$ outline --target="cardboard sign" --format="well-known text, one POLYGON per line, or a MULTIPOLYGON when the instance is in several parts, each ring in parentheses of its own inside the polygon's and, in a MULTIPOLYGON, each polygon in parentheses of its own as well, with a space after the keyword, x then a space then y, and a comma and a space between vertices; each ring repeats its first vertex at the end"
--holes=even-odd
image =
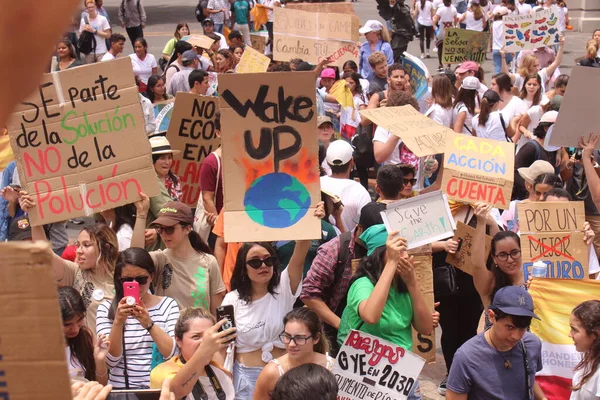
POLYGON ((246 47, 238 65, 237 64, 236 71, 238 73, 260 73, 267 72, 271 60, 263 54, 257 51, 250 47, 246 47))
MULTIPOLYGON (((552 127, 552 132, 548 140, 549 144, 554 146, 579 147, 579 141, 582 136, 588 137, 591 132, 596 133, 598 130, 598 120, 597 116, 598 110, 596 102, 593 98, 583 94, 595 92, 596 94, 600 89, 600 68, 593 68, 581 66, 574 66, 573 70, 570 76, 568 88, 565 94, 556 122, 552 127)), ((600 150, 600 144, 595 148, 600 150)))
POLYGON ((64 335, 56 288, 52 271, 52 254, 49 242, 10 242, 0 244, 0 313, 0 399, 15 400, 71 399, 70 382, 65 355, 64 335))
POLYGON ((453 236, 455 227, 454 220, 450 211, 446 196, 440 191, 429 193, 402 200, 387 205, 386 210, 381 212, 382 218, 388 232, 398 231, 400 236, 407 239, 407 249, 411 249, 453 236))
MULTIPOLYGON (((459 221, 457 224, 457 228, 452 240, 459 242, 459 247, 457 252, 453 254, 448 253, 446 259, 447 263, 455 267, 472 276, 473 276, 472 253, 473 240, 474 240, 476 229, 459 221)), ((490 251, 492 238, 492 237, 486 234, 485 243, 485 249, 486 259, 490 251)))
POLYGON ((215 41, 209 37, 204 35, 189 35, 181 38, 181 40, 185 41, 196 47, 196 46, 206 50, 208 50, 212 45, 215 41))
POLYGON ((447 194, 449 199, 470 203, 484 202, 501 209, 509 209, 514 176, 514 144, 512 143, 457 134, 452 134, 446 142, 442 191, 447 194))
MULTIPOLYGON (((431 312, 434 313, 434 298, 433 281, 432 258, 431 251, 429 255, 422 255, 414 256, 414 264, 416 276, 420 289, 431 312)), ((436 359, 436 347, 435 330, 429 335, 424 335, 416 331, 413 326, 412 330, 413 342, 412 352, 425 359, 426 363, 433 363, 436 359)))
POLYGON ((293 58, 298 58, 316 65, 324 59, 331 56, 331 65, 335 65, 341 68, 346 61, 351 60, 357 61, 359 54, 358 43, 360 22, 358 16, 351 14, 319 13, 276 7, 274 11, 274 37, 273 56, 276 61, 288 61, 293 58))
POLYGON ((314 12, 328 13, 349 14, 354 15, 355 11, 353 5, 350 3, 343 2, 325 3, 299 3, 289 2, 285 4, 285 8, 295 10, 314 12))
POLYGON ((137 87, 135 83, 130 59, 124 58, 44 75, 38 90, 17 107, 8 124, 11 145, 15 153, 21 184, 32 194, 37 205, 31 210, 29 215, 32 225, 36 226, 86 215, 134 202, 139 199, 139 191, 151 197, 159 193, 157 179, 153 164, 137 87))
POLYGON ((477 63, 482 64, 485 60, 486 53, 489 46, 489 40, 490 36, 489 32, 480 32, 457 28, 447 28, 444 39, 443 52, 442 60, 443 64, 459 64, 465 61, 473 61, 477 63))
POLYGON ((409 351, 380 338, 352 329, 340 349, 332 371, 336 378, 338 385, 338 399, 351 400, 376 399, 390 399, 399 400, 406 399, 416 383, 418 376, 424 365, 425 360, 409 351))
POLYGON ((428 90, 428 85, 427 81, 429 74, 428 69, 422 61, 406 52, 405 51, 402 60, 403 67, 410 77, 411 88, 414 95, 417 100, 421 100, 428 90))
POLYGON ((220 138, 216 136, 215 125, 216 114, 218 110, 218 100, 214 97, 202 96, 189 93, 180 92, 176 94, 175 104, 167 133, 167 137, 173 149, 179 150, 182 152, 174 155, 174 160, 172 171, 181 178, 183 197, 179 200, 192 208, 196 207, 200 191, 200 167, 205 158, 220 146, 221 142, 220 138))
POLYGON ((296 72, 291 80, 289 73, 241 74, 223 74, 219 76, 219 87, 222 130, 225 209, 225 242, 231 242, 317 239, 321 237, 321 223, 313 214, 316 207, 321 198, 318 164, 318 143, 315 129, 317 116, 313 72, 296 72))
POLYGON ((558 11, 555 6, 551 9, 538 11, 532 14, 527 15, 503 16, 504 31, 505 52, 518 52, 525 49, 532 49, 559 44, 560 40, 560 33, 558 27, 558 11))
POLYGON ((267 37, 257 34, 250 34, 251 44, 252 48, 256 50, 258 52, 262 54, 264 54, 266 46, 267 37))
POLYGON ((413 153, 419 157, 443 153, 446 147, 447 135, 455 135, 453 130, 440 124, 425 116, 411 106, 408 105, 399 107, 384 107, 373 109, 361 110, 360 114, 374 123, 389 131, 400 138, 413 153))
POLYGON ((157 103, 153 105, 156 127, 155 133, 162 133, 167 131, 170 123, 171 118, 174 105, 174 99, 170 99, 163 102, 157 103))
POLYGON ((540 260, 545 262, 548 267, 548 278, 578 279, 588 279, 589 253, 588 248, 583 239, 584 235, 582 231, 585 221, 584 203, 580 201, 570 201, 568 202, 534 202, 518 203, 517 208, 519 220, 522 255, 525 279, 527 279, 529 270, 534 262, 540 260))

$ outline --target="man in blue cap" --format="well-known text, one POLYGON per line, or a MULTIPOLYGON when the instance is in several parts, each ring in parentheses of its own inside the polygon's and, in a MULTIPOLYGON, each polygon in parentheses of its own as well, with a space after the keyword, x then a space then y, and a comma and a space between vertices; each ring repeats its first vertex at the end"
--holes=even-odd
POLYGON ((527 331, 533 318, 539 319, 534 313, 533 300, 526 290, 519 286, 507 286, 498 290, 488 311, 489 318, 493 325, 489 330, 470 339, 457 351, 449 373, 446 395, 446 400, 496 400, 507 399, 516 400, 545 399, 543 392, 535 381, 535 374, 542 369, 541 352, 541 341, 533 334, 527 331))

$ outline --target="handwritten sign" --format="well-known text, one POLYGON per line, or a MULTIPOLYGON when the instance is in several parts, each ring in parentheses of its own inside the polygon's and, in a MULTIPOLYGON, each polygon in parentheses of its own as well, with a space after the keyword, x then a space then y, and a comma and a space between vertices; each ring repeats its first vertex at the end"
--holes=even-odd
POLYGON ((453 133, 446 142, 442 190, 447 194, 449 199, 470 203, 485 202, 501 209, 508 209, 511 197, 514 175, 514 144, 506 142, 463 135, 453 133))
MULTIPOLYGON (((458 251, 453 254, 448 253, 446 259, 447 263, 455 267, 472 276, 473 276, 472 253, 473 242, 474 241, 476 229, 459 221, 457 224, 457 228, 452 240, 459 242, 458 251)), ((485 248, 486 260, 491 248, 492 237, 486 235, 485 242, 485 248)))
POLYGON ((454 220, 450 211, 446 197, 440 190, 439 191, 417 196, 386 205, 386 210, 381 212, 381 215, 388 232, 398 231, 400 236, 407 239, 407 249, 411 249, 453 236, 455 227, 454 220))
POLYGON ((399 107, 384 107, 373 109, 369 109, 360 111, 361 115, 395 135, 401 138, 402 140, 413 153, 419 157, 443 153, 446 147, 447 136, 455 134, 453 130, 440 124, 425 116, 411 106, 407 105, 399 107))
POLYGON ((442 60, 443 64, 459 64, 465 61, 472 61, 482 64, 485 60, 486 53, 489 46, 489 40, 490 36, 489 32, 480 32, 457 28, 447 28, 444 40, 442 60))
POLYGON ((158 133, 167 132, 170 122, 174 105, 174 99, 170 99, 165 101, 157 103, 153 105, 154 113, 155 117, 156 129, 154 133, 158 133))
POLYGON ((262 73, 267 72, 271 60, 263 54, 257 51, 250 47, 246 47, 238 65, 237 64, 236 73, 262 73))
POLYGON ((331 65, 342 67, 345 62, 349 60, 357 61, 359 54, 357 43, 359 39, 358 31, 360 23, 358 16, 351 14, 319 13, 276 7, 274 11, 274 42, 273 51, 274 59, 280 61, 288 61, 293 58, 300 58, 313 64, 317 64, 327 57, 331 57, 331 65))
POLYGON ((405 51, 402 61, 403 66, 410 78, 411 88, 414 95, 417 100, 421 100, 428 90, 428 85, 427 81, 429 74, 428 70, 424 63, 418 58, 413 56, 406 52, 405 51))
POLYGON ((310 72, 296 72, 292 81, 287 73, 244 74, 223 74, 219 76, 220 106, 222 115, 224 188, 225 192, 225 241, 230 242, 318 239, 321 235, 320 221, 314 217, 314 210, 321 198, 318 165, 318 144, 314 137, 317 117, 314 84, 314 74, 310 72))
POLYGON ((355 14, 354 6, 350 3, 343 2, 325 3, 300 3, 288 2, 286 4, 286 8, 289 9, 305 11, 312 12, 331 13, 346 14, 355 14))
POLYGON ((141 191, 152 197, 159 193, 156 175, 152 163, 142 110, 130 60, 120 59, 113 61, 95 64, 43 76, 38 90, 17 107, 8 124, 11 145, 15 154, 21 183, 34 197, 37 206, 32 209, 29 216, 32 225, 36 226, 94 213, 137 201, 141 191))
POLYGON ((209 37, 204 35, 189 35, 181 38, 182 41, 185 41, 189 43, 193 46, 199 47, 203 49, 208 50, 212 45, 215 41, 209 37))
POLYGON ((172 148, 182 152, 174 156, 174 163, 172 169, 175 174, 181 178, 183 197, 179 200, 191 207, 196 207, 200 191, 200 167, 205 158, 220 146, 221 140, 216 135, 215 120, 218 109, 218 103, 215 97, 200 96, 190 93, 179 92, 176 96, 175 103, 167 135, 172 148))
POLYGON ((555 6, 550 9, 541 10, 529 15, 512 15, 503 17, 505 52, 518 52, 525 49, 532 49, 559 44, 560 40, 560 33, 558 29, 558 10, 555 6))
POLYGON ((63 325, 61 320, 57 292, 52 271, 52 254, 49 242, 11 242, 0 244, 0 321, 0 399, 17 400, 72 399, 65 355, 63 325), (24 329, 24 320, 27 325, 24 329))
POLYGON ((376 399, 390 399, 399 400, 406 399, 416 384, 418 376, 424 365, 425 360, 405 349, 377 337, 352 329, 341 347, 332 371, 338 383, 338 399, 351 400, 376 399))
POLYGON ((258 52, 262 54, 264 54, 266 45, 267 37, 259 34, 250 34, 251 43, 251 47, 258 52))
POLYGON ((584 235, 582 231, 585 221, 584 203, 580 201, 571 201, 567 202, 535 202, 519 203, 517 209, 521 234, 521 247, 525 276, 527 280, 529 270, 534 262, 540 260, 548 264, 548 278, 579 279, 586 279, 588 275, 589 259, 588 248, 584 241, 584 235))
MULTIPOLYGON (((429 250, 428 255, 422 255, 415 254, 413 259, 415 270, 416 278, 419 283, 420 290, 424 297, 427 305, 432 313, 434 312, 434 300, 433 277, 431 246, 426 246, 429 250)), ((413 327, 412 329, 413 343, 412 351, 416 354, 424 359, 428 363, 433 363, 436 359, 436 347, 435 330, 429 335, 424 335, 420 333, 413 327)), ((412 256, 414 251, 418 249, 414 249, 407 253, 412 256)))

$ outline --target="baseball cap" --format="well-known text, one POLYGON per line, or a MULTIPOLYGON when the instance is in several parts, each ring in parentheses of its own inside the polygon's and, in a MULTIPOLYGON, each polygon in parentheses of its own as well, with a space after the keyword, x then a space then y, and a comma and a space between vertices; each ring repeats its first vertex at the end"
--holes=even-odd
POLYGON ((470 71, 476 72, 480 69, 477 63, 473 61, 465 61, 457 68, 455 72, 460 73, 464 73, 470 71))
POLYGON ((203 26, 209 24, 214 25, 214 21, 210 18, 206 18, 206 20, 205 18, 201 25, 203 26))
POLYGON ((182 55, 182 63, 184 63, 184 64, 193 62, 193 60, 197 59, 198 55, 194 50, 186 50, 182 55))
POLYGON ((190 208, 186 204, 179 202, 168 202, 158 211, 158 218, 153 221, 151 225, 173 226, 179 223, 187 225, 192 225, 194 221, 194 217, 190 208))
POLYGON ((534 312, 534 307, 531 295, 523 288, 519 286, 506 286, 497 291, 493 299, 490 309, 497 309, 508 315, 531 317, 538 319, 540 319, 534 312))
POLYGON ((382 23, 376 20, 370 20, 366 21, 365 25, 359 29, 359 33, 363 35, 373 31, 380 31, 384 28, 383 27, 382 23))
POLYGON ((17 241, 30 240, 32 239, 30 222, 26 216, 22 216, 18 218, 15 218, 11 224, 9 231, 9 235, 8 240, 11 241, 17 241))
POLYGON ((490 105, 496 104, 497 102, 502 101, 498 93, 490 89, 491 90, 488 90, 484 93, 483 98, 487 100, 490 105))
POLYGON ((559 95, 554 95, 550 102, 549 110, 554 111, 559 111, 560 108, 563 100, 563 96, 559 95))
POLYGON ((387 240, 388 234, 385 225, 381 224, 377 224, 370 227, 361 234, 359 238, 364 244, 367 248, 367 256, 371 255, 376 249, 380 247, 385 245, 387 240))
POLYGON ((332 121, 330 117, 325 115, 319 115, 317 121, 317 127, 321 127, 322 124, 328 123, 332 125, 333 127, 333 125, 332 121))
POLYGON ((296 71, 312 71, 317 67, 307 62, 300 62, 296 67, 296 71))
POLYGON ((335 73, 334 69, 330 68, 325 68, 321 73, 320 77, 323 78, 330 78, 335 79, 335 73))
POLYGON ((521 177, 528 183, 533 184, 534 180, 540 175, 545 173, 549 173, 553 174, 555 171, 554 167, 548 162, 543 160, 537 160, 528 167, 524 167, 518 168, 518 172, 521 177))
POLYGON ((469 76, 464 78, 462 83, 461 85, 461 89, 472 90, 479 90, 480 88, 480 83, 479 79, 473 76, 469 76))
POLYGON ((349 143, 345 141, 340 139, 332 142, 327 149, 326 156, 326 160, 329 165, 337 166, 341 166, 347 164, 352 159, 353 155, 353 147, 349 143))
POLYGON ((556 111, 546 111, 548 112, 544 113, 539 122, 540 123, 545 123, 554 124, 558 115, 558 112, 556 111))
POLYGON ((493 15, 506 15, 509 13, 509 9, 505 6, 498 6, 500 7, 496 7, 493 11, 493 15))

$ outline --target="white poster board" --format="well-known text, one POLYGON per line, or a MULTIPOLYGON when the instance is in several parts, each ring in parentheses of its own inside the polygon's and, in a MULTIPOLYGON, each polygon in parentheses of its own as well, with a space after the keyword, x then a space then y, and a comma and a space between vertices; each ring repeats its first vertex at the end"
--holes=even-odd
POLYGON ((439 191, 430 193, 388 204, 386 210, 381 212, 384 223, 388 232, 398 231, 400 236, 407 239, 407 249, 411 249, 453 236, 456 228, 448 203, 446 195, 439 191))

